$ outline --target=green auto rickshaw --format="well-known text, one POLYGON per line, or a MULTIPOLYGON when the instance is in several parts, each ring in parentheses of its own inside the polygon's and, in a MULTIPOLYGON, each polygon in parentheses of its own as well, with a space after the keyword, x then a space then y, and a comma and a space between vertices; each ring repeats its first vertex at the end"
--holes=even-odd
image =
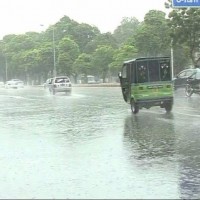
POLYGON ((119 74, 120 83, 124 100, 126 102, 130 104, 132 112, 135 114, 139 112, 139 109, 146 108, 148 109, 154 106, 159 106, 169 112, 172 110, 173 102, 173 88, 172 75, 170 61, 170 57, 145 57, 143 58, 138 58, 126 61, 123 63, 122 70, 119 74))

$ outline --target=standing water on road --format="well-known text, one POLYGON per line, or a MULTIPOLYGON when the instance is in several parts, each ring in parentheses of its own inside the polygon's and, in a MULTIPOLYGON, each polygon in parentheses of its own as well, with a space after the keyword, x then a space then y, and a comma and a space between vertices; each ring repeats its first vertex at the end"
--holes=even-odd
POLYGON ((125 198, 147 198, 170 199, 197 197, 199 193, 197 185, 200 178, 196 176, 192 183, 188 183, 192 174, 200 169, 197 165, 199 157, 196 157, 195 168, 184 163, 189 160, 189 156, 180 145, 186 142, 183 137, 185 132, 181 131, 179 127, 183 119, 176 112, 176 106, 171 114, 167 114, 159 108, 155 108, 148 110, 143 110, 137 115, 132 114, 128 105, 124 103, 119 87, 100 88, 74 88, 71 96, 61 94, 52 95, 42 88, 28 88, 16 90, 0 89, 0 149, 0 161, 1 165, 0 180, 0 198, 84 198, 88 199, 97 198, 125 198), (195 191, 190 188, 191 184, 195 191))

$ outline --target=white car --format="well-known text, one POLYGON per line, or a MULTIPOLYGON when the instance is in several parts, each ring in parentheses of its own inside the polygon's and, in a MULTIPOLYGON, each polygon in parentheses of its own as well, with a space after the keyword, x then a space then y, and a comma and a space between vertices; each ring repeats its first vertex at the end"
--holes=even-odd
POLYGON ((0 88, 4 88, 5 87, 4 82, 0 81, 0 88))
POLYGON ((15 88, 13 89, 23 88, 24 86, 24 82, 18 79, 12 79, 8 81, 6 81, 5 86, 5 88, 15 88))
POLYGON ((49 87, 50 93, 51 91, 53 95, 54 95, 59 92, 65 92, 67 94, 71 94, 72 89, 72 85, 70 80, 68 76, 57 76, 59 77, 55 77, 52 82, 51 86, 49 87))

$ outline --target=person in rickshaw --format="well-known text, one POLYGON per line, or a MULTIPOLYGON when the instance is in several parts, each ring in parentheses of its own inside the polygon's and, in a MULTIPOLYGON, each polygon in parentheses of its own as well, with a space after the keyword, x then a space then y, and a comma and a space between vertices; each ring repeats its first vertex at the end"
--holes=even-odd
POLYGON ((170 73, 169 70, 169 66, 165 64, 161 65, 161 77, 163 81, 168 80, 169 80, 170 73))
POLYGON ((146 67, 142 65, 142 67, 141 65, 138 69, 139 74, 138 72, 138 82, 141 83, 146 82, 147 78, 146 77, 146 67))

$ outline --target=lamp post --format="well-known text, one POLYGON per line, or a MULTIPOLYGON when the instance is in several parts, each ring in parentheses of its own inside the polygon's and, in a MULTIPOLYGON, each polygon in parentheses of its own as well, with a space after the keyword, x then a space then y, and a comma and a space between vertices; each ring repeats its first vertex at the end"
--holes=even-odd
POLYGON ((7 60, 7 56, 5 54, 5 61, 6 73, 6 80, 5 81, 9 80, 8 79, 8 75, 7 71, 8 67, 7 60))
POLYGON ((172 78, 174 78, 174 58, 173 45, 173 39, 171 39, 171 64, 172 74, 172 78))
POLYGON ((6 46, 5 42, 3 42, 4 48, 4 50, 2 50, 3 55, 4 53, 5 65, 5 81, 9 80, 8 79, 8 65, 6 51, 6 46))
MULTIPOLYGON (((53 47, 53 76, 55 77, 57 75, 56 64, 56 58, 55 43, 55 31, 53 25, 52 28, 52 41, 53 45, 52 43, 53 47)), ((40 24, 40 26, 45 26, 42 24, 40 24)))
MULTIPOLYGON (((171 38, 171 45, 170 46, 171 50, 170 48, 171 54, 171 70, 172 80, 174 77, 174 57, 173 42, 173 38, 171 38)), ((168 15, 167 13, 168 16, 170 12, 173 8, 172 7, 172 5, 170 5, 170 3, 165 2, 165 7, 168 11, 168 15)))
POLYGON ((55 77, 57 75, 56 64, 56 58, 55 45, 55 35, 54 26, 53 28, 53 39, 52 37, 53 41, 53 76, 55 77))

